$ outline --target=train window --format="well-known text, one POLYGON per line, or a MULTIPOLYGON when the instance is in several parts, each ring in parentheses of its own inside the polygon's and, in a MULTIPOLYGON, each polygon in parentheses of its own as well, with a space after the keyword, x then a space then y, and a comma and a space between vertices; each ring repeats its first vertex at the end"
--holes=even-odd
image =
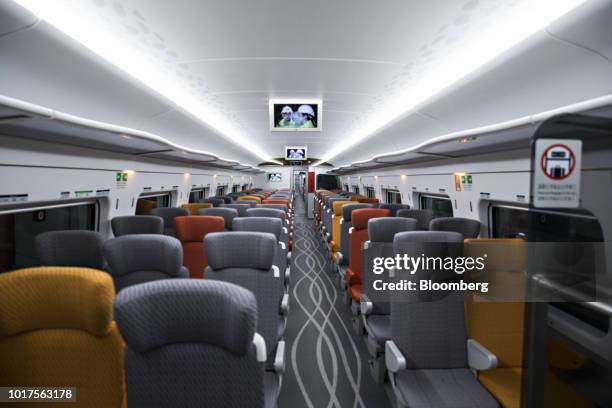
POLYGON ((205 187, 206 188, 192 189, 189 195, 189 203, 196 203, 200 201, 198 200, 204 199, 208 196, 209 188, 205 187))
POLYGON ((435 218, 442 217, 453 217, 453 212, 451 200, 447 198, 438 196, 420 195, 420 208, 432 210, 435 218))
POLYGON ((241 186, 241 191, 243 191, 247 190, 249 186, 248 184, 245 184, 241 186))
POLYGON ((375 189, 372 187, 365 187, 365 192, 367 197, 370 198, 376 198, 375 189))
POLYGON ((136 208, 135 215, 149 215, 151 210, 155 208, 166 207, 171 207, 171 192, 166 193, 151 193, 143 194, 138 198, 136 208))
POLYGON ((0 272, 3 272, 26 267, 39 266, 40 262, 36 255, 34 245, 34 237, 43 232, 58 230, 97 230, 98 202, 90 202, 60 206, 22 210, 17 210, 13 212, 0 214, 0 272))
POLYGON ((227 190, 227 186, 218 186, 216 190, 216 196, 221 196, 225 195, 225 194, 227 190))
POLYGON ((597 219, 590 214, 585 212, 564 213, 551 211, 536 211, 518 207, 490 206, 490 228, 491 236, 497 238, 514 238, 518 237, 527 238, 535 242, 603 242, 603 232, 600 224, 597 219), (531 232, 537 236, 528 237, 529 219, 533 219, 533 223, 531 232))
POLYGON ((361 194, 360 193, 360 189, 359 186, 353 186, 353 193, 357 195, 361 194))
POLYGON ((344 191, 348 192, 349 190, 349 186, 348 184, 344 184, 343 187, 343 191, 344 191))
POLYGON ((401 204, 402 202, 401 193, 397 190, 385 190, 386 194, 386 202, 390 204, 401 204))
POLYGON ((237 193, 239 191, 240 185, 233 185, 232 188, 232 193, 237 193))

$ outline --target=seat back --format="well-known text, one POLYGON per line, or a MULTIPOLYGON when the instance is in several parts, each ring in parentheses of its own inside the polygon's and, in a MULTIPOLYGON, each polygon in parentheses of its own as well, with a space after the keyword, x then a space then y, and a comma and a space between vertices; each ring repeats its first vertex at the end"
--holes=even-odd
POLYGON ((405 204, 396 204, 384 203, 386 204, 381 204, 380 203, 379 208, 387 209, 390 210, 392 218, 393 217, 395 217, 397 213, 397 211, 404 209, 409 209, 410 207, 409 205, 405 204))
POLYGON ((360 203, 365 203, 377 205, 379 204, 379 199, 377 198, 359 198, 357 201, 360 203))
POLYGON ((352 204, 359 204, 355 201, 334 201, 333 204, 332 226, 331 249, 332 249, 331 254, 332 259, 335 259, 335 253, 340 251, 342 238, 341 233, 341 222, 343 222, 342 214, 342 210, 344 206, 352 204))
POLYGON ((331 198, 327 199, 327 208, 323 215, 323 223, 326 228, 328 233, 331 235, 333 231, 333 215, 334 217, 333 204, 336 202, 341 201, 345 202, 347 201, 345 197, 336 197, 331 198))
POLYGON ((106 264, 102 252, 102 247, 104 240, 101 234, 95 231, 79 230, 64 230, 60 231, 49 231, 37 235, 34 242, 36 253, 43 265, 50 266, 63 266, 84 267, 102 270, 106 268, 106 264))
POLYGON ((350 254, 349 235, 350 228, 352 227, 352 211, 357 209, 368 208, 372 208, 372 204, 363 204, 359 203, 357 204, 347 204, 342 207, 342 222, 340 226, 340 232, 341 236, 340 241, 340 251, 343 255, 341 265, 348 265, 349 261, 350 254))
POLYGON ((181 216, 189 216, 189 210, 185 208, 169 207, 159 207, 151 210, 151 215, 158 216, 162 218, 164 223, 164 235, 175 236, 174 227, 174 218, 181 216))
POLYGON ((182 268, 182 260, 183 254, 180 241, 173 237, 161 235, 146 235, 129 235, 107 240, 103 246, 103 253, 109 265, 109 269, 114 281, 117 292, 125 287, 153 280, 188 277, 188 272, 182 268))
MULTIPOLYGON (((364 242, 368 240, 368 232, 367 227, 370 219, 390 216, 390 211, 385 209, 371 208, 352 210, 352 231, 349 235, 350 254, 349 265, 347 271, 347 281, 349 286, 360 285, 362 280, 363 264, 363 255, 362 251, 364 242)), ((351 297, 357 302, 359 302, 360 293, 351 293, 351 297)))
POLYGON ((281 273, 284 272, 287 266, 287 258, 288 248, 284 239, 283 231, 282 229, 283 225, 282 221, 277 218, 263 217, 246 217, 242 218, 235 218, 233 221, 233 231, 258 232, 273 234, 278 242, 277 253, 274 263, 279 268, 281 273))
POLYGON ((424 231, 429 230, 429 226, 434 217, 433 211, 428 209, 402 209, 398 210, 396 215, 397 217, 410 218, 417 220, 417 229, 424 231))
POLYGON ((466 238, 477 238, 480 233, 481 224, 478 220, 456 217, 443 217, 434 219, 430 222, 429 231, 451 231, 460 233, 466 238))
POLYGON ((282 221, 284 226, 286 215, 284 211, 278 209, 272 208, 260 207, 255 208, 251 208, 247 210, 247 217, 265 217, 278 218, 282 221))
POLYGON ((355 194, 350 194, 349 192, 343 192, 339 194, 343 194, 344 193, 344 195, 348 196, 350 201, 354 201, 358 202, 358 200, 363 199, 367 199, 368 197, 363 195, 355 194))
POLYGON ((209 278, 233 283, 252 291, 257 301, 258 321, 257 331, 265 339, 268 351, 272 353, 276 346, 280 316, 280 302, 284 292, 284 280, 279 269, 273 267, 279 242, 273 234, 257 232, 224 232, 208 234, 205 238, 205 249, 209 264, 205 271, 205 275, 209 278))
POLYGON ((189 215, 197 215, 197 211, 202 208, 212 208, 214 204, 210 203, 189 203, 185 204, 182 204, 181 207, 186 209, 189 211, 189 215))
POLYGON ((240 200, 236 203, 245 204, 249 205, 250 208, 254 208, 259 204, 258 201, 248 199, 250 200, 240 200))
POLYGON ((213 205, 213 207, 218 207, 224 204, 225 204, 225 200, 224 200, 220 198, 208 197, 210 198, 207 198, 199 200, 199 203, 209 203, 213 205))
POLYGON ((234 203, 232 204, 225 204, 224 203, 223 208, 232 208, 238 211, 238 217, 244 217, 248 216, 246 210, 250 208, 250 204, 244 204, 234 203))
MULTIPOLYGON (((463 306, 463 297, 461 293, 453 293, 439 300, 424 302, 395 301, 391 303, 391 338, 406 357, 408 369, 442 369, 465 368, 467 364, 466 331, 463 306)), ((426 247, 423 251, 424 256, 429 257, 457 255, 456 251, 461 251, 460 245, 463 241, 463 236, 456 232, 441 232, 416 231, 396 233, 394 240, 394 254, 405 255, 404 243, 421 243, 425 242, 457 244, 445 249, 443 246, 426 247)), ((415 275, 422 279, 435 275, 437 271, 416 270, 415 275)))
POLYGON ((174 227, 177 237, 181 243, 183 251, 183 266, 188 269, 190 278, 203 278, 203 274, 207 264, 204 248, 204 238, 207 233, 224 231, 225 221, 222 217, 214 216, 187 216, 183 217, 178 217, 174 219, 174 227))
POLYGON ((67 405, 78 407, 122 407, 125 401, 123 341, 113 319, 112 303, 114 298, 113 281, 107 273, 87 268, 59 267, 42 267, 24 269, 0 274, 0 358, 2 365, 0 372, 0 383, 4 386, 53 387, 78 386, 76 401, 67 405))
POLYGON ((247 195, 249 196, 242 196, 237 199, 237 201, 246 201, 244 200, 252 201, 256 201, 258 205, 259 204, 261 203, 261 198, 257 196, 251 195, 247 195))
POLYGON ((417 230, 417 221, 413 219, 405 218, 398 219, 397 217, 386 217, 382 218, 373 218, 368 220, 367 232, 368 234, 368 240, 373 243, 393 243, 394 238, 397 233, 417 230))
POLYGON ((284 199, 266 199, 262 201, 262 204, 283 204, 287 206, 289 205, 289 201, 284 199))
POLYGON ((117 295, 114 309, 117 323, 126 342, 125 365, 128 404, 132 407, 188 407, 203 406, 215 408, 246 405, 259 408, 264 408, 264 367, 257 355, 261 350, 256 345, 257 303, 252 293, 236 285, 212 280, 167 280, 152 282, 128 288, 117 295))
POLYGON ((221 207, 214 207, 216 208, 204 209, 198 210, 198 215, 205 216, 218 216, 223 218, 225 223, 225 230, 231 231, 232 227, 232 220, 238 216, 238 210, 233 208, 221 207))
POLYGON ((288 208, 286 204, 281 204, 267 203, 265 199, 263 203, 258 205, 257 208, 261 207, 262 208, 271 208, 281 210, 285 212, 286 213, 288 212, 288 208))
POLYGON ((133 216, 122 216, 114 217, 111 221, 111 226, 114 237, 117 237, 134 234, 163 234, 164 230, 164 223, 162 217, 147 215, 135 215, 133 216))
MULTIPOLYGON (((497 356, 499 368, 514 367, 523 367, 523 360, 524 314, 525 310, 524 302, 497 302, 484 299, 477 301, 471 301, 465 300, 465 312, 468 337, 476 340, 497 356)), ((490 287, 503 287, 507 289, 509 285, 516 286, 517 280, 524 281, 524 264, 526 256, 526 244, 522 239, 466 239, 464 245, 465 257, 477 257, 487 253, 485 276, 496 281, 488 283, 490 287)))
POLYGON ((228 195, 224 195, 220 196, 214 196, 210 198, 220 199, 223 200, 224 204, 231 204, 232 202, 232 197, 228 195))

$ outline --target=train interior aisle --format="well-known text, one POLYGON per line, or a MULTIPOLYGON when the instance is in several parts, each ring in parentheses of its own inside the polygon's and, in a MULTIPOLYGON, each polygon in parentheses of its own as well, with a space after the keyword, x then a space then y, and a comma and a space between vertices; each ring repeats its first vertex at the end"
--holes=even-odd
POLYGON ((612 408, 612 0, 0 0, 0 406, 111 408, 612 408))
POLYGON ((351 315, 342 292, 338 292, 335 277, 330 272, 331 266, 313 221, 306 218, 306 203, 297 199, 291 269, 292 279, 292 294, 291 307, 285 339, 287 343, 287 371, 283 379, 283 386, 279 399, 279 407, 391 407, 384 388, 375 383, 368 369, 369 356, 362 338, 356 334, 351 325, 351 315))

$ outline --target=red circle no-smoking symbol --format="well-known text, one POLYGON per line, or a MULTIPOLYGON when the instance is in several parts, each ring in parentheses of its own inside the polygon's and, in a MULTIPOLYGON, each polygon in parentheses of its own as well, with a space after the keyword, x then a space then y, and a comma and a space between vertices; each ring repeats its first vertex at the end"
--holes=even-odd
POLYGON ((565 179, 571 175, 575 167, 576 161, 574 153, 568 146, 561 144, 554 144, 545 149, 540 159, 540 165, 543 172, 550 179, 558 181, 565 179))

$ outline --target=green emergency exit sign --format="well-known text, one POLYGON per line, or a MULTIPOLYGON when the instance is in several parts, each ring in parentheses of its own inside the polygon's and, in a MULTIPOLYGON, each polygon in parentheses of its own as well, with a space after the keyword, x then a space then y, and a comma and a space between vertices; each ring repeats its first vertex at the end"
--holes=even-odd
POLYGON ((116 181, 119 182, 127 182, 128 180, 128 173, 126 172, 117 172, 116 175, 116 181))
POLYGON ((472 183, 472 175, 462 175, 461 178, 461 184, 466 185, 471 185, 472 183))

